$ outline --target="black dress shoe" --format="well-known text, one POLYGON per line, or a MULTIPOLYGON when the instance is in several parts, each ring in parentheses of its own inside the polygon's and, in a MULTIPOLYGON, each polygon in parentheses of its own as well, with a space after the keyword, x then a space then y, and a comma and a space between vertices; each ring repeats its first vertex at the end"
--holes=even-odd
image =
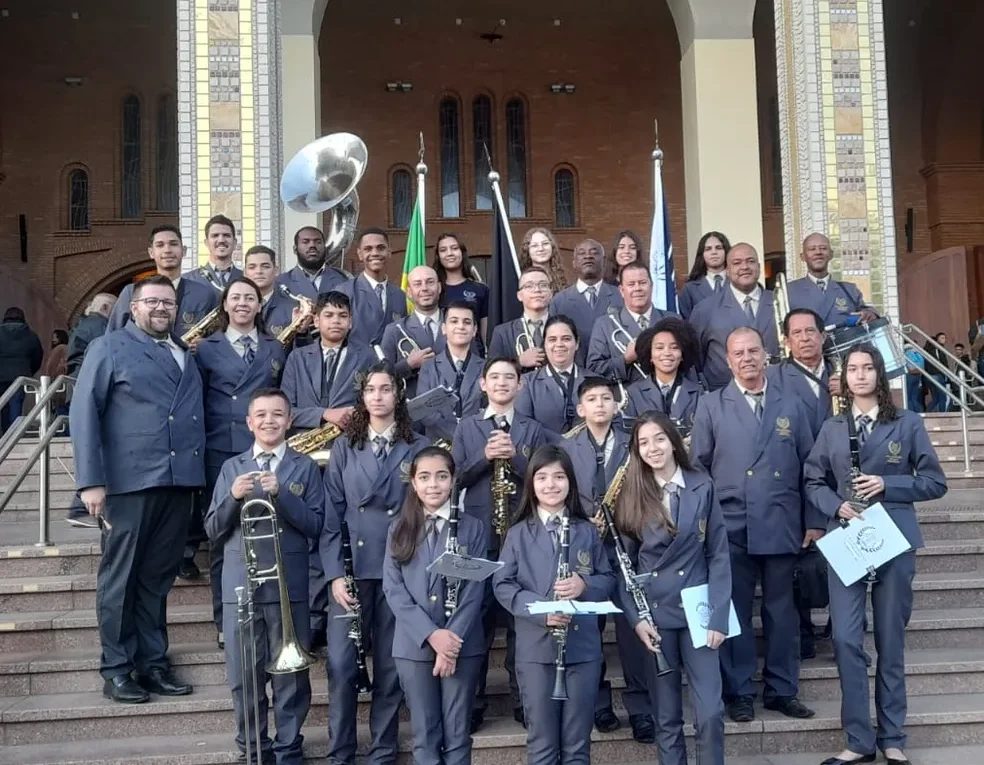
POLYGON ((138 675, 138 681, 143 688, 149 692, 164 696, 180 696, 192 694, 193 689, 192 685, 179 682, 169 671, 162 668, 152 668, 147 673, 138 675))
POLYGON ((630 715, 629 719, 635 741, 645 744, 651 744, 655 743, 655 722, 652 716, 647 714, 630 715))
POLYGON ((800 650, 800 660, 807 660, 815 658, 817 654, 815 643, 812 640, 808 642, 801 639, 800 650))
POLYGON ((795 697, 780 697, 764 702, 765 709, 779 712, 785 716, 797 719, 806 719, 814 717, 815 711, 810 709, 804 705, 795 697))
POLYGON ((177 576, 182 579, 187 580, 195 580, 199 579, 201 575, 200 571, 192 558, 183 558, 178 571, 177 576))
POLYGON ((594 723, 596 729, 602 733, 609 733, 618 729, 621 725, 620 721, 611 708, 607 708, 595 712, 594 723))
POLYGON ((885 760, 887 765, 911 765, 910 761, 906 758, 900 759, 894 758, 890 758, 885 755, 885 760))
POLYGON ((470 733, 474 734, 481 728, 484 723, 484 710, 476 709, 471 712, 470 727, 470 733))
POLYGON ((147 702, 150 698, 149 694, 128 675, 120 675, 105 681, 103 692, 104 697, 119 703, 135 704, 147 702))
POLYGON ((739 697, 728 705, 728 714, 734 722, 750 722, 755 719, 754 706, 753 708, 752 697, 739 697))
POLYGON ((327 647, 327 641, 326 630, 323 629, 319 630, 315 630, 311 632, 311 644, 310 651, 313 653, 323 648, 327 647))
POLYGON ((525 715, 523 707, 514 707, 514 720, 520 724, 526 729, 527 725, 526 724, 525 715))
MULTIPOLYGON (((835 757, 828 758, 821 763, 821 765, 853 765, 857 763, 873 763, 876 759, 876 755, 873 753, 868 755, 864 755, 857 759, 846 760, 835 757)), ((889 763, 901 761, 894 761, 888 760, 889 763)))

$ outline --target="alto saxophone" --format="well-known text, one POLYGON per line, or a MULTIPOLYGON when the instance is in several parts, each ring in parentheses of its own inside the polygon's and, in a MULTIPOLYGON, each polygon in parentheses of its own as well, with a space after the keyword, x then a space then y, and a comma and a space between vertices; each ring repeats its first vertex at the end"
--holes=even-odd
POLYGON ((494 460, 491 487, 493 502, 492 524, 496 534, 503 540, 508 527, 510 497, 516 493, 517 489, 516 483, 510 480, 508 473, 509 469, 509 460, 503 458, 494 460))
POLYGON ((599 530, 603 538, 608 528, 605 521, 605 508, 613 509, 625 482, 630 457, 627 457, 617 470, 592 520, 593 523, 599 530))
POLYGON ((221 307, 216 307, 205 316, 185 333, 181 337, 182 342, 186 345, 190 345, 209 336, 217 327, 221 307))
POLYGON ((301 326, 314 311, 314 305, 311 300, 304 296, 292 294, 283 284, 278 284, 278 290, 281 295, 296 302, 301 309, 297 317, 292 320, 292 322, 277 335, 277 340, 283 347, 287 347, 292 343, 300 329, 301 326))
POLYGON ((321 426, 295 435, 286 441, 288 447, 302 454, 309 456, 321 465, 326 464, 330 456, 330 444, 341 435, 342 430, 338 425, 328 422, 321 426))

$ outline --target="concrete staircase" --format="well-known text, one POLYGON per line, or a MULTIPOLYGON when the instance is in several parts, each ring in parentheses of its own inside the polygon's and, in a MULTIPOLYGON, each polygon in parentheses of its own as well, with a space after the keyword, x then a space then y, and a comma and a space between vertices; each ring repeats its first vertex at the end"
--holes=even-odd
MULTIPOLYGON (((195 694, 175 700, 157 698, 140 706, 121 706, 102 699, 98 666, 99 647, 94 608, 96 571, 99 559, 98 532, 68 527, 63 520, 71 498, 71 455, 67 442, 53 445, 51 529, 55 546, 37 549, 37 478, 31 476, 0 519, 0 765, 91 763, 102 765, 190 765, 236 762, 230 698, 222 653, 216 648, 207 578, 194 583, 178 582, 171 593, 169 613, 171 654, 178 676, 195 684, 195 694)), ((973 473, 963 473, 959 417, 928 416, 930 434, 948 472, 951 492, 942 500, 918 508, 927 544, 917 557, 915 607, 907 638, 910 756, 915 765, 966 765, 984 763, 984 506, 984 418, 972 418, 973 473)), ((800 697, 818 712, 814 719, 796 722, 758 708, 755 723, 725 725, 729 763, 755 765, 816 763, 841 748, 838 681, 829 643, 820 641, 818 659, 803 663, 800 697)), ((511 720, 501 640, 494 645, 491 717, 475 738, 474 758, 477 765, 519 765, 525 761, 525 731, 511 720)), ((313 703, 305 729, 305 751, 311 763, 325 763, 328 700, 324 664, 312 669, 313 703)), ((633 742, 627 725, 613 734, 596 734, 591 757, 598 762, 636 763, 656 760, 655 748, 633 742)), ((605 636, 618 713, 623 683, 611 633, 605 636)), ((0 468, 0 488, 19 470, 29 448, 24 444, 0 468)), ((368 697, 360 699, 360 742, 368 738, 368 697)), ((401 762, 410 763, 409 726, 401 727, 401 762)), ((816 624, 825 624, 827 615, 817 612, 816 624)))

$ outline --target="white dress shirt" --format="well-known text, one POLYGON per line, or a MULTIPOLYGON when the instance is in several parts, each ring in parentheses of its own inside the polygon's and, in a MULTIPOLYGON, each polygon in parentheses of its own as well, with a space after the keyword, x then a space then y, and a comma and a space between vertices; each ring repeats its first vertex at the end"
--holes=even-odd
POLYGON ((732 292, 740 308, 744 311, 744 302, 747 297, 751 297, 751 305, 753 313, 757 318, 762 291, 760 286, 756 285, 752 292, 747 295, 739 290, 733 285, 731 285, 732 292))
POLYGON ((282 442, 272 450, 266 450, 258 444, 254 443, 252 454, 255 462, 258 455, 265 451, 273 454, 270 461, 269 470, 275 473, 281 462, 283 461, 287 446, 286 442, 282 442))
POLYGON ((722 289, 727 282, 727 277, 726 272, 722 271, 716 274, 708 272, 705 277, 705 279, 712 290, 715 288, 715 280, 717 277, 721 277, 721 281, 722 289))
MULTIPOLYGON (((736 379, 735 381, 736 385, 741 393, 744 399, 754 414, 755 408, 755 399, 748 395, 750 393, 750 389, 744 388, 736 379)), ((761 390, 764 395, 762 396, 761 403, 764 411, 768 381, 766 380, 761 390)))
POLYGON ((245 356, 245 349, 241 342, 243 337, 248 337, 251 339, 254 352, 258 349, 258 334, 255 328, 249 332, 244 334, 229 326, 225 331, 225 335, 235 352, 242 358, 245 356))
POLYGON ((436 525, 436 532, 439 536, 443 532, 444 524, 450 520, 450 499, 433 513, 433 516, 425 510, 425 521, 433 517, 437 518, 436 525))
MULTIPOLYGON (((500 415, 493 410, 492 406, 488 406, 484 412, 483 419, 496 418, 497 420, 500 415)), ((500 416, 505 416, 507 422, 511 428, 513 423, 515 411, 514 408, 511 408, 500 416)))
POLYGON ((812 281, 815 286, 819 287, 822 281, 825 290, 831 286, 831 278, 829 274, 823 277, 815 277, 812 273, 808 273, 807 276, 812 281))
POLYGON ((367 440, 369 444, 374 446, 376 438, 381 436, 387 441, 387 449, 393 442, 396 429, 396 423, 394 422, 387 427, 386 430, 381 433, 377 432, 370 426, 368 428, 368 433, 367 440))
POLYGON ((426 329, 426 323, 428 320, 432 321, 432 327, 430 331, 432 340, 436 341, 439 334, 440 316, 440 312, 439 310, 430 315, 423 314, 419 311, 415 310, 414 313, 421 326, 426 329))
POLYGON ((186 352, 176 344, 172 338, 169 336, 165 338, 153 339, 158 343, 165 343, 182 372, 184 371, 186 362, 186 352))
POLYGON ((375 295, 376 287, 381 285, 383 288, 382 293, 382 309, 385 314, 387 307, 387 289, 386 291, 387 281, 377 281, 366 272, 364 270, 363 276, 370 285, 373 292, 375 295))
POLYGON ((626 310, 638 325, 640 318, 644 317, 648 323, 648 327, 652 327, 652 316, 653 308, 651 304, 650 306, 645 312, 638 314, 627 308, 626 310))
MULTIPOLYGON (((546 527, 548 521, 555 516, 560 519, 562 515, 562 511, 552 514, 543 509, 537 504, 537 515, 542 524, 546 527)), ((559 525, 558 527, 558 534, 559 532, 559 525)))
POLYGON ((676 485, 678 489, 684 489, 686 485, 681 468, 677 466, 676 470, 670 480, 666 481, 657 476, 656 479, 661 488, 665 488, 666 485, 671 483, 676 485))

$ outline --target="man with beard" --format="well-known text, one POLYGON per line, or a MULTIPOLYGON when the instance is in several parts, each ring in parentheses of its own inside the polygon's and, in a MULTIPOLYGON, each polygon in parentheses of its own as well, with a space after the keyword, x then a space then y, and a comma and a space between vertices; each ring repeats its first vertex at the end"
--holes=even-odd
POLYGON ((409 298, 413 301, 414 311, 407 317, 389 324, 384 330, 381 345, 385 358, 393 364, 396 374, 406 383, 406 397, 411 398, 417 395, 417 378, 422 365, 444 351, 445 339, 440 330, 441 319, 439 306, 441 287, 436 271, 428 266, 416 266, 408 275, 409 298), (410 338, 416 346, 416 350, 410 350, 411 343, 407 342, 406 337, 410 338))
POLYGON ((105 696, 119 703, 140 703, 149 700, 149 692, 170 696, 191 694, 192 688, 173 677, 167 657, 166 599, 180 564, 195 495, 205 482, 204 459, 205 439, 202 384, 199 371, 185 346, 173 340, 171 333, 178 308, 175 290, 168 275, 155 275, 136 284, 129 299, 132 319, 124 328, 93 340, 80 370, 70 410, 71 434, 76 463, 76 480, 83 504, 103 529, 103 551, 97 578, 97 614, 102 651, 101 664, 105 696))
POLYGON ((352 338, 373 346, 380 343, 386 326, 407 316, 407 297, 403 290, 388 280, 387 269, 391 254, 387 232, 383 229, 374 227, 363 230, 357 237, 358 256, 364 270, 358 277, 339 286, 338 290, 350 298, 352 310, 352 338))
POLYGON ((582 340, 578 347, 576 356, 577 364, 583 368, 587 364, 588 341, 597 318, 605 315, 610 307, 620 308, 625 305, 617 287, 601 280, 605 267, 605 249, 597 240, 587 239, 576 245, 573 255, 573 263, 578 278, 576 283, 557 293, 552 299, 549 306, 549 315, 566 315, 574 321, 578 335, 582 340))
POLYGON ((808 269, 807 276, 789 282, 787 287, 790 309, 807 308, 817 313, 825 326, 844 324, 849 316, 856 316, 860 321, 869 322, 879 318, 874 310, 866 304, 860 291, 854 283, 834 280, 831 276, 828 269, 832 256, 829 239, 821 233, 812 233, 804 240, 801 257, 808 269))
MULTIPOLYGON (((161 225, 151 231, 148 253, 157 267, 157 274, 168 278, 176 292, 178 306, 172 328, 176 336, 181 337, 218 305, 220 300, 220 292, 200 281, 195 281, 188 275, 181 277, 181 264, 185 249, 183 245, 181 232, 173 225, 161 225)), ((130 318, 130 309, 133 298, 134 285, 126 285, 112 309, 106 331, 111 332, 122 328, 130 318)))
POLYGON ((209 253, 209 262, 205 266, 193 269, 186 274, 186 278, 209 286, 220 293, 235 279, 243 275, 241 270, 235 267, 232 262, 233 253, 236 247, 236 233, 234 224, 228 217, 218 214, 209 219, 205 226, 205 245, 209 253))
POLYGON ((299 229, 294 236, 294 251, 298 265, 277 277, 277 282, 284 285, 292 294, 306 297, 316 303, 318 295, 338 289, 340 285, 351 281, 352 276, 341 268, 332 267, 327 264, 324 236, 320 229, 312 226, 306 226, 299 229))

